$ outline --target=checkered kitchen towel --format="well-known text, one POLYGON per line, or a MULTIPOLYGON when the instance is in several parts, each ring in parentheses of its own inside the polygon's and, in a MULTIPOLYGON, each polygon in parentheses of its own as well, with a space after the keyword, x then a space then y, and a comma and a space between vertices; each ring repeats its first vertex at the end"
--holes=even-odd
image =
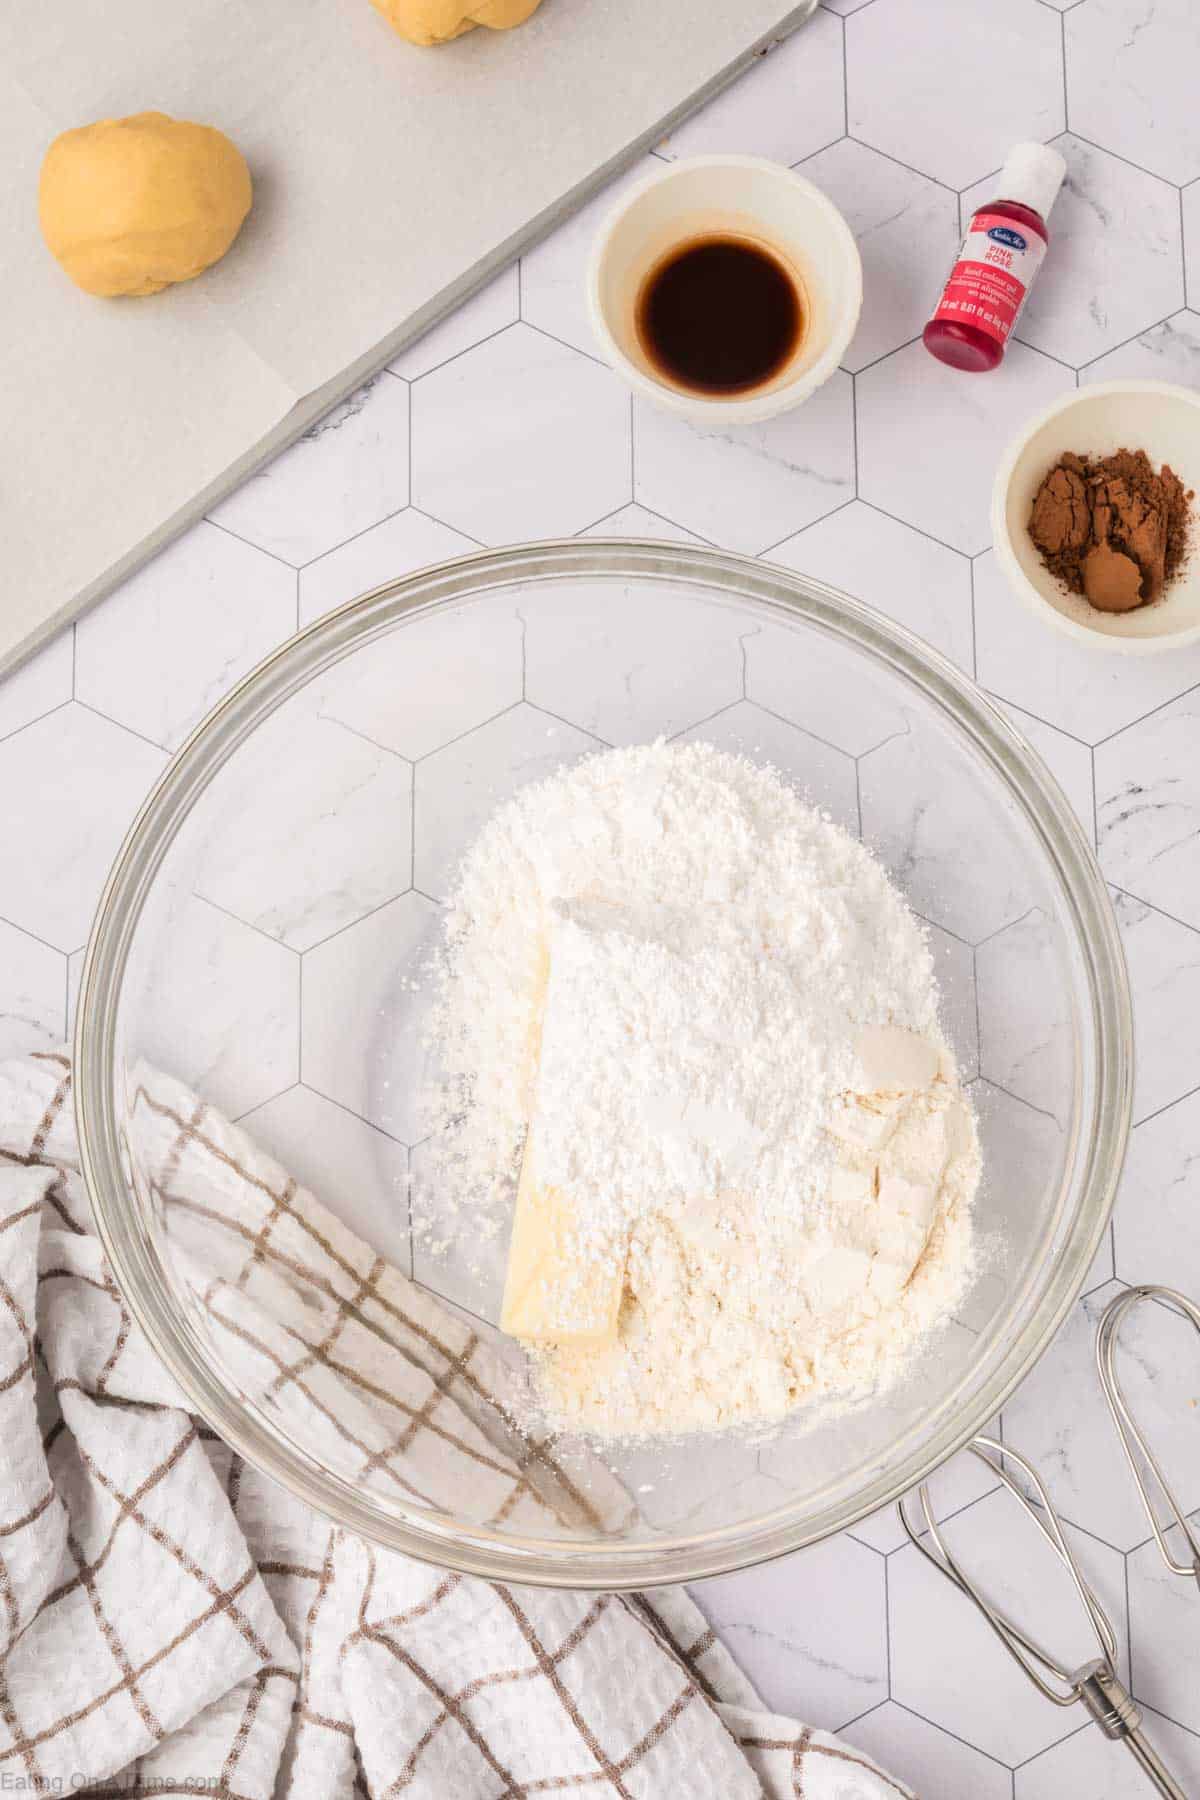
MULTIPOLYGON (((197 1421, 129 1318, 95 1237, 78 1167, 66 1056, 43 1055, 0 1065, 0 1780, 6 1793, 209 1794, 224 1800, 339 1800, 354 1793, 425 1800, 519 1800, 537 1795, 621 1796, 625 1800, 902 1800, 909 1792, 837 1739, 762 1711, 756 1695, 685 1595, 593 1596, 519 1590, 447 1574, 371 1548, 322 1521, 247 1467, 197 1421)), ((570 1472, 543 1445, 521 1465, 494 1436, 485 1399, 494 1352, 425 1293, 376 1258, 240 1133, 173 1081, 144 1073, 134 1102, 156 1140, 156 1196, 196 1238, 214 1330, 252 1376, 329 1433, 342 1458, 359 1456, 366 1481, 397 1479, 429 1498, 471 1491, 486 1516, 585 1504, 570 1472)), ((621 1507, 620 1494, 599 1494, 604 1511, 621 1507)))

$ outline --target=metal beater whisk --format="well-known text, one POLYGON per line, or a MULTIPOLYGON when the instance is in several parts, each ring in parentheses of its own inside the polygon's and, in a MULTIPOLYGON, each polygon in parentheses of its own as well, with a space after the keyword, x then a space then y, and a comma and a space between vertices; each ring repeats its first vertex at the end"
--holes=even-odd
MULTIPOLYGON (((1009 1490, 1065 1566, 1097 1639, 1102 1656, 1071 1671, 985 1598, 947 1547, 933 1513, 926 1485, 916 1490, 923 1518, 922 1530, 914 1529, 906 1510, 914 1496, 908 1495, 897 1507, 905 1530, 916 1547, 970 1599, 1029 1678, 1047 1699, 1062 1707, 1081 1700, 1108 1738, 1123 1741, 1159 1792, 1170 1800, 1188 1800, 1187 1794, 1168 1771, 1143 1733, 1140 1711, 1115 1671, 1116 1639, 1112 1623, 1085 1578, 1065 1538, 1060 1522, 1038 1473, 1021 1454, 989 1437, 977 1436, 969 1446, 1009 1490), (1037 1498, 1037 1508, 1021 1490, 1006 1465, 1019 1467, 1037 1498)), ((1200 1329, 1200 1316, 1189 1307, 1189 1314, 1200 1329)), ((1143 1442, 1132 1425, 1139 1447, 1143 1442)))
POLYGON ((1162 1558, 1172 1574, 1194 1578, 1200 1586, 1200 1541, 1171 1489, 1158 1460, 1131 1412, 1117 1373, 1116 1350, 1120 1326, 1127 1312, 1149 1298, 1160 1301, 1191 1322, 1200 1334, 1200 1308, 1179 1292, 1163 1286, 1141 1285, 1116 1296, 1107 1306, 1097 1330, 1096 1352, 1101 1384, 1115 1421, 1128 1464, 1133 1475, 1162 1558), (1190 1562, 1180 1562, 1173 1556, 1165 1534, 1173 1527, 1180 1532, 1190 1551, 1190 1562), (1158 1516, 1160 1503, 1170 1515, 1165 1525, 1158 1516), (1152 1476, 1157 1491, 1152 1492, 1146 1476, 1152 1476))

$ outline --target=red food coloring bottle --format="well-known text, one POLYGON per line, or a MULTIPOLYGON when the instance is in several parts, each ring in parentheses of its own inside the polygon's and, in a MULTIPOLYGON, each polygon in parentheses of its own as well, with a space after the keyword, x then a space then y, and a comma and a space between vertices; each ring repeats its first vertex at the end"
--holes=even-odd
POLYGON ((1005 161, 999 181, 999 197, 975 211, 934 313, 924 329, 923 342, 932 355, 954 368, 972 372, 991 370, 1001 362, 1010 336, 1049 244, 1046 221, 1067 169, 1059 152, 1035 142, 1017 145, 1005 161))

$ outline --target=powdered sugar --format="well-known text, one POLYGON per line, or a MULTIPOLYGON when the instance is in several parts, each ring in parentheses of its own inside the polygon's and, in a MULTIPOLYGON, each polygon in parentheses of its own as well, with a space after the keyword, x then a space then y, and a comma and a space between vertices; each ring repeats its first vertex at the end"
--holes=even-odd
POLYGON ((698 1428, 782 1414, 802 1396, 863 1388, 895 1374, 922 1331, 947 1312, 964 1283, 978 1152, 938 1021, 931 957, 921 928, 872 856, 772 771, 706 746, 660 743, 596 755, 522 792, 495 814, 466 858, 447 923, 435 1030, 443 1081, 434 1102, 438 1204, 466 1232, 507 1224, 528 1123, 536 1115, 538 1179, 569 1196, 578 1222, 579 1260, 619 1257, 627 1276, 618 1343, 589 1350, 563 1344, 540 1353, 540 1387, 558 1419, 602 1433, 698 1428), (857 1078, 856 1044, 863 1025, 898 1025, 935 1045, 942 1069, 929 1094, 909 1098, 888 1152, 839 1144, 829 1126, 857 1078), (929 1195, 929 1217, 912 1222, 913 1194, 929 1195), (891 1191, 888 1208, 863 1202, 891 1191))

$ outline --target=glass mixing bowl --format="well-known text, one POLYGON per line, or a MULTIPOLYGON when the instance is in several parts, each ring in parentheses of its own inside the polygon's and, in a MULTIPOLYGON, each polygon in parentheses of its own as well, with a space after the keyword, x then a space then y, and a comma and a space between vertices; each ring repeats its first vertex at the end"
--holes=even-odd
POLYGON ((736 556, 645 542, 571 541, 479 554, 386 585, 323 618, 272 655, 217 707, 176 757, 129 832, 105 892, 86 960, 77 1033, 77 1102, 83 1162, 102 1236, 131 1310, 201 1416, 251 1462, 336 1521, 379 1543, 492 1579, 580 1587, 637 1587, 728 1571, 787 1552, 850 1524, 920 1481, 990 1418, 1043 1351, 1084 1281, 1108 1217, 1128 1129, 1131 1076, 1130 1004, 1115 922, 1095 862, 1060 790, 1008 722, 938 654, 863 606, 823 586, 736 556), (457 859, 497 802, 569 757, 662 735, 702 738, 774 763, 871 845, 932 931, 948 1030, 978 1109, 987 1171, 977 1205, 979 1268, 968 1298, 893 1388, 840 1413, 809 1406, 778 1427, 593 1452, 586 1444, 523 1442, 504 1393, 463 1386, 452 1349, 435 1373, 427 1405, 368 1452, 360 1419, 386 1397, 387 1371, 366 1385, 326 1347, 361 1327, 399 1379, 432 1353, 440 1320, 495 1319, 505 1246, 479 1247, 469 1219, 440 1219, 419 1112, 427 962, 457 859), (354 1267, 318 1280, 293 1248, 287 1190, 263 1232, 233 1226, 306 1323, 292 1333, 303 1365, 321 1365, 322 1409, 306 1406, 306 1386, 212 1326, 212 1295, 229 1281, 227 1230, 172 1195, 159 1118, 137 1103, 149 1070, 179 1079, 241 1128, 424 1292, 435 1326, 372 1321, 354 1267), (449 1444, 444 1416, 473 1436, 467 1475, 431 1497, 417 1477, 420 1446, 449 1444), (496 1467, 516 1468, 539 1506, 496 1505, 487 1486, 496 1467))

